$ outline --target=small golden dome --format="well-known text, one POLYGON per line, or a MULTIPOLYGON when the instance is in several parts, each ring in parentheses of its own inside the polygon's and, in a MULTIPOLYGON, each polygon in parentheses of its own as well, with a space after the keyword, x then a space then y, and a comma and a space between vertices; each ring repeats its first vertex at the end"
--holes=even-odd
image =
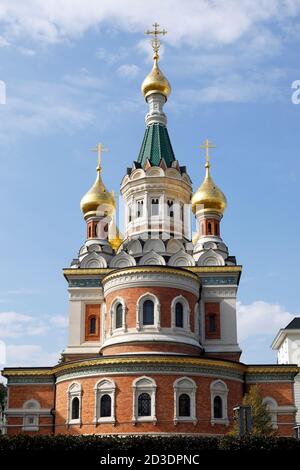
POLYGON ((93 216, 105 215, 104 214, 109 216, 113 214, 116 206, 114 195, 107 190, 102 180, 101 175, 101 168, 98 164, 97 171, 97 175, 96 180, 94 184, 81 200, 80 206, 85 218, 86 219, 93 216))
POLYGON ((113 220, 109 226, 108 235, 108 240, 110 244, 114 251, 117 251, 122 243, 123 241, 122 235, 121 235, 119 230, 116 226, 113 220))
POLYGON ((197 209, 197 205, 202 205, 204 211, 206 212, 213 211, 223 215, 224 212, 227 205, 227 201, 225 196, 223 192, 216 186, 210 174, 210 165, 208 161, 205 166, 206 168, 206 175, 202 184, 194 194, 191 201, 192 207, 193 212, 195 213, 197 209))
POLYGON ((145 98, 146 99, 150 94, 154 93, 158 93, 164 95, 166 100, 171 91, 171 87, 169 82, 163 74, 160 69, 158 65, 158 58, 160 57, 156 53, 153 58, 154 58, 154 62, 152 70, 144 80, 141 87, 142 92, 145 98))

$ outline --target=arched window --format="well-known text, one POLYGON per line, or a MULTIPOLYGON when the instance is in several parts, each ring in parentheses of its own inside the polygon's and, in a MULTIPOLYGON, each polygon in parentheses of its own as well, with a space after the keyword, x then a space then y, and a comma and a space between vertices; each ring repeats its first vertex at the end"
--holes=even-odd
POLYGON ((142 322, 143 320, 143 325, 154 325, 154 304, 152 300, 146 300, 143 304, 143 315, 142 322))
POLYGON ((137 378, 133 383, 133 422, 146 421, 156 423, 156 405, 155 401, 156 393, 156 384, 154 380, 150 378, 146 377, 137 378))
POLYGON ((79 419, 79 408, 80 404, 79 399, 78 397, 74 397, 72 400, 71 417, 72 420, 76 420, 79 419))
POLYGON ((68 423, 71 424, 78 424, 80 423, 81 415, 81 399, 82 391, 81 384, 76 382, 70 385, 68 389, 68 423))
POLYGON ((217 222, 215 222, 215 235, 219 236, 219 223, 217 222))
POLYGON ((179 416, 182 417, 190 417, 191 415, 191 409, 190 396, 187 394, 181 394, 179 397, 179 416))
POLYGON ((96 334, 96 316, 95 318, 94 316, 89 319, 89 334, 96 334))
POLYGON ((177 328, 181 328, 187 331, 190 331, 190 308, 189 303, 185 297, 180 295, 172 299, 171 306, 171 327, 176 330, 177 328))
POLYGON ((174 382, 174 423, 176 424, 181 421, 186 421, 193 422, 193 424, 197 424, 196 409, 196 393, 197 387, 194 381, 186 376, 182 378, 178 379, 174 382))
POLYGON ((88 228, 88 237, 91 238, 91 234, 92 232, 91 231, 92 229, 90 225, 88 228))
POLYGON ((219 395, 215 396, 213 404, 213 408, 214 416, 212 416, 216 419, 222 419, 223 417, 223 406, 222 399, 219 395))
POLYGON ((184 315, 183 306, 181 302, 177 302, 175 308, 175 326, 178 327, 183 328, 184 324, 184 315))
POLYGON ((211 235, 212 233, 212 227, 211 222, 208 222, 207 226, 208 230, 208 234, 211 235))
POLYGON ((108 379, 103 379, 96 383, 94 388, 95 392, 95 423, 108 422, 115 423, 115 384, 112 380, 108 379))
POLYGON ((23 422, 23 430, 26 431, 38 431, 39 429, 39 414, 38 412, 40 408, 40 403, 35 400, 28 400, 23 406, 24 411, 23 422))
POLYGON ((123 324, 123 307, 121 303, 118 303, 116 307, 116 312, 115 310, 116 320, 115 318, 116 325, 116 329, 121 328, 122 328, 123 324))
POLYGON ((212 382, 210 386, 211 394, 211 424, 219 423, 220 424, 225 424, 227 427, 229 424, 227 413, 227 405, 228 389, 226 384, 221 380, 217 380, 212 382))
POLYGON ((112 408, 111 403, 111 396, 107 394, 106 394, 102 396, 100 402, 100 417, 110 417, 111 415, 112 408))
POLYGON ((170 200, 167 201, 168 212, 168 216, 171 218, 175 217, 174 216, 174 201, 170 200))
POLYGON ((274 429, 277 429, 278 428, 277 421, 277 413, 278 405, 276 401, 276 400, 271 397, 265 397, 263 400, 263 404, 264 404, 266 408, 269 413, 272 425, 274 429))
POLYGON ((146 417, 151 416, 151 398, 149 394, 150 393, 141 393, 138 398, 138 416, 141 417, 146 417))

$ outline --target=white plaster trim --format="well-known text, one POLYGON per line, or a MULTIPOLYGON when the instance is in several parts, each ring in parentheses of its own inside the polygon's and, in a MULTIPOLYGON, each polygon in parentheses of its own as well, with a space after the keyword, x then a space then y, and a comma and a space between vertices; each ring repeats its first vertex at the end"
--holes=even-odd
POLYGON ((158 342, 162 342, 184 344, 194 346, 200 349, 201 347, 198 340, 193 337, 185 335, 172 334, 172 329, 169 328, 170 334, 166 334, 161 332, 155 331, 149 332, 150 327, 147 327, 137 333, 132 333, 128 332, 127 334, 117 336, 117 335, 107 339, 101 346, 100 351, 106 347, 118 344, 130 343, 135 342, 139 343, 146 342, 151 342, 153 343, 158 342))
POLYGON ((156 414, 156 382, 151 378, 146 376, 142 376, 134 380, 132 385, 133 391, 133 411, 132 422, 134 425, 138 422, 151 422, 155 425, 157 421, 156 414), (150 395, 151 399, 151 416, 138 416, 138 398, 142 393, 146 393, 150 395))
POLYGON ((191 422, 195 425, 197 424, 196 407, 196 396, 197 386, 195 382, 190 378, 185 376, 180 378, 175 381, 173 385, 174 391, 174 424, 176 425, 180 422, 191 422), (190 416, 179 416, 179 399, 182 394, 188 395, 190 399, 190 416))

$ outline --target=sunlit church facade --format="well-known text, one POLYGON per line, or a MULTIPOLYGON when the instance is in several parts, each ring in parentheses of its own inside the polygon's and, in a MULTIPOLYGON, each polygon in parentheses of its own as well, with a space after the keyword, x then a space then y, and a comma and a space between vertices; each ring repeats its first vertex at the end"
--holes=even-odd
POLYGON ((137 159, 125 170, 120 189, 125 209, 125 228, 122 236, 115 224, 116 204, 114 195, 106 189, 101 177, 101 145, 97 145, 98 163, 95 183, 80 201, 86 227, 86 237, 77 257, 64 272, 69 292, 69 339, 60 362, 52 367, 4 368, 3 375, 8 379, 7 433, 50 434, 194 434, 217 435, 227 434, 233 428, 233 408, 241 403, 246 392, 255 384, 260 385, 264 401, 270 411, 274 428, 279 435, 292 436, 296 412, 293 393, 293 384, 298 368, 292 365, 246 365, 240 361, 241 350, 238 343, 236 319, 236 299, 242 268, 231 253, 222 237, 222 219, 227 203, 225 196, 212 179, 209 155, 211 144, 207 139, 204 144, 206 155, 204 180, 195 193, 185 164, 176 159, 169 136, 164 108, 171 91, 170 84, 159 67, 157 30, 155 26, 153 68, 142 84, 142 91, 148 107, 145 132, 137 159), (190 238, 190 209, 196 220, 196 234, 190 238))

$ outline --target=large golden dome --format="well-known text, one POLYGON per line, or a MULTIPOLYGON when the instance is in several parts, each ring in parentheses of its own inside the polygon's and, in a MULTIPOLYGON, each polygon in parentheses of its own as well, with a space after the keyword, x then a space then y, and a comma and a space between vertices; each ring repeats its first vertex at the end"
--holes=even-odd
POLYGON ((213 211, 223 215, 227 205, 227 201, 225 196, 223 192, 216 186, 210 174, 210 166, 209 162, 206 162, 206 174, 203 182, 196 192, 194 194, 191 201, 192 207, 193 212, 195 213, 197 209, 197 205, 202 205, 202 207, 205 212, 213 211))
POLYGON ((81 200, 80 206, 85 218, 86 219, 93 216, 106 215, 112 215, 115 209, 116 205, 114 195, 107 190, 102 180, 101 175, 101 169, 98 164, 97 171, 97 176, 95 182, 88 192, 85 194, 81 200))
POLYGON ((152 70, 144 80, 141 87, 142 92, 145 98, 146 99, 150 94, 154 93, 158 93, 164 95, 166 100, 171 91, 171 87, 169 82, 163 74, 160 69, 158 65, 158 59, 159 57, 157 53, 153 56, 154 62, 152 70))

